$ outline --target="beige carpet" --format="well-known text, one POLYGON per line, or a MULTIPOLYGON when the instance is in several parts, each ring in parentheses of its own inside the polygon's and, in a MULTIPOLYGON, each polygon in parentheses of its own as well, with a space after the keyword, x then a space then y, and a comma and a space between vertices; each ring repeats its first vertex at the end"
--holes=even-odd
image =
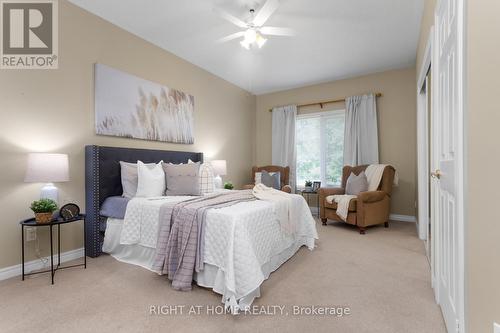
POLYGON ((386 332, 445 332, 444 324, 438 307, 434 301, 430 283, 429 268, 424 252, 423 244, 417 237, 413 223, 392 222, 389 229, 378 227, 372 228, 363 236, 350 226, 334 222, 326 227, 317 223, 320 239, 314 252, 303 248, 268 279, 262 286, 262 297, 256 300, 255 305, 285 305, 289 315, 277 316, 187 315, 190 305, 201 305, 203 313, 220 305, 220 296, 208 290, 196 287, 190 292, 178 292, 173 290, 165 279, 142 268, 118 262, 107 255, 88 260, 88 269, 76 268, 57 272, 55 285, 51 287, 48 275, 33 276, 22 282, 19 277, 0 282, 0 332, 236 332, 386 332), (293 305, 349 306, 352 314, 343 317, 323 316, 293 316, 293 305), (186 305, 183 315, 150 315, 150 305, 186 305))

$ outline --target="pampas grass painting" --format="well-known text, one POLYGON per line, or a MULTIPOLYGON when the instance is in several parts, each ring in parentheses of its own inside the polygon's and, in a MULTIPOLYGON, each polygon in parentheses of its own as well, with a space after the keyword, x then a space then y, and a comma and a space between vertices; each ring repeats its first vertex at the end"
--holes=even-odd
POLYGON ((193 126, 194 96, 131 75, 101 64, 95 64, 95 121, 97 134, 178 143, 192 144, 194 140, 193 126))

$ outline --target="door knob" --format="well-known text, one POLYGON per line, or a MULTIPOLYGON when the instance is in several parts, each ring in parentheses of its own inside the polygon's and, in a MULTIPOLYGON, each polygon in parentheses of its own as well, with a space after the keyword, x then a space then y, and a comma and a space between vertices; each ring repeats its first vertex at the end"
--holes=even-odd
POLYGON ((431 177, 434 178, 440 179, 442 174, 441 171, 442 170, 437 169, 436 171, 432 172, 431 173, 431 177))

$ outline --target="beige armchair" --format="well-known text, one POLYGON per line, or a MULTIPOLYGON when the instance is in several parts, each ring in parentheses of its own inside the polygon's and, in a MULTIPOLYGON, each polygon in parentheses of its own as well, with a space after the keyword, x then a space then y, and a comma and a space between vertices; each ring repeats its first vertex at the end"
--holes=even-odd
MULTIPOLYGON (((287 167, 283 167, 279 166, 270 165, 268 166, 259 167, 255 166, 252 169, 252 180, 255 180, 255 175, 257 172, 261 172, 264 170, 270 173, 273 172, 280 172, 280 185, 282 191, 289 193, 291 193, 291 188, 289 185, 289 177, 290 169, 287 165, 287 167)), ((249 184, 244 186, 243 188, 246 189, 251 189, 255 186, 254 182, 253 184, 249 184)))
MULTIPOLYGON (((360 234, 365 234, 366 227, 379 224, 383 224, 388 228, 388 224, 390 209, 390 201, 395 173, 395 169, 391 166, 387 166, 384 170, 380 184, 377 191, 361 192, 357 198, 350 201, 346 223, 357 226, 359 230, 360 234)), ((342 221, 340 217, 336 214, 337 203, 331 203, 327 202, 326 197, 330 195, 339 194, 345 194, 345 188, 347 179, 352 172, 357 175, 366 169, 367 165, 353 167, 344 165, 342 177, 342 183, 340 188, 322 188, 319 190, 320 210, 320 217, 323 225, 326 225, 328 219, 342 221)))

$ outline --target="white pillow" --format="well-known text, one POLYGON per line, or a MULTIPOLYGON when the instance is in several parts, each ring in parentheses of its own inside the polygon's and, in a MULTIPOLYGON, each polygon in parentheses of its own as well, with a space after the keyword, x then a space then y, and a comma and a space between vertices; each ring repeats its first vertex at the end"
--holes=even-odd
MULTIPOLYGON (((120 161, 121 173, 121 180, 123 191, 122 196, 128 198, 132 198, 136 195, 138 182, 137 165, 136 163, 132 163, 120 161)), ((145 164, 151 167, 155 165, 155 163, 149 163, 145 164)))
POLYGON ((166 187, 165 180, 165 175, 162 166, 163 161, 158 162, 160 163, 149 166, 140 161, 137 162, 138 180, 138 184, 137 188, 136 197, 154 197, 163 196, 166 187))
MULTIPOLYGON (((200 165, 199 174, 199 185, 200 195, 208 194, 209 193, 213 193, 215 190, 214 178, 215 176, 213 170, 213 169, 210 163, 204 163, 200 165)), ((195 163, 189 159, 187 163, 193 164, 191 163, 195 163)))
MULTIPOLYGON (((262 173, 260 172, 256 172, 255 175, 255 180, 254 178, 255 185, 262 183, 261 178, 262 173)), ((271 173, 267 173, 271 176, 272 176, 277 172, 269 172, 271 173)))

